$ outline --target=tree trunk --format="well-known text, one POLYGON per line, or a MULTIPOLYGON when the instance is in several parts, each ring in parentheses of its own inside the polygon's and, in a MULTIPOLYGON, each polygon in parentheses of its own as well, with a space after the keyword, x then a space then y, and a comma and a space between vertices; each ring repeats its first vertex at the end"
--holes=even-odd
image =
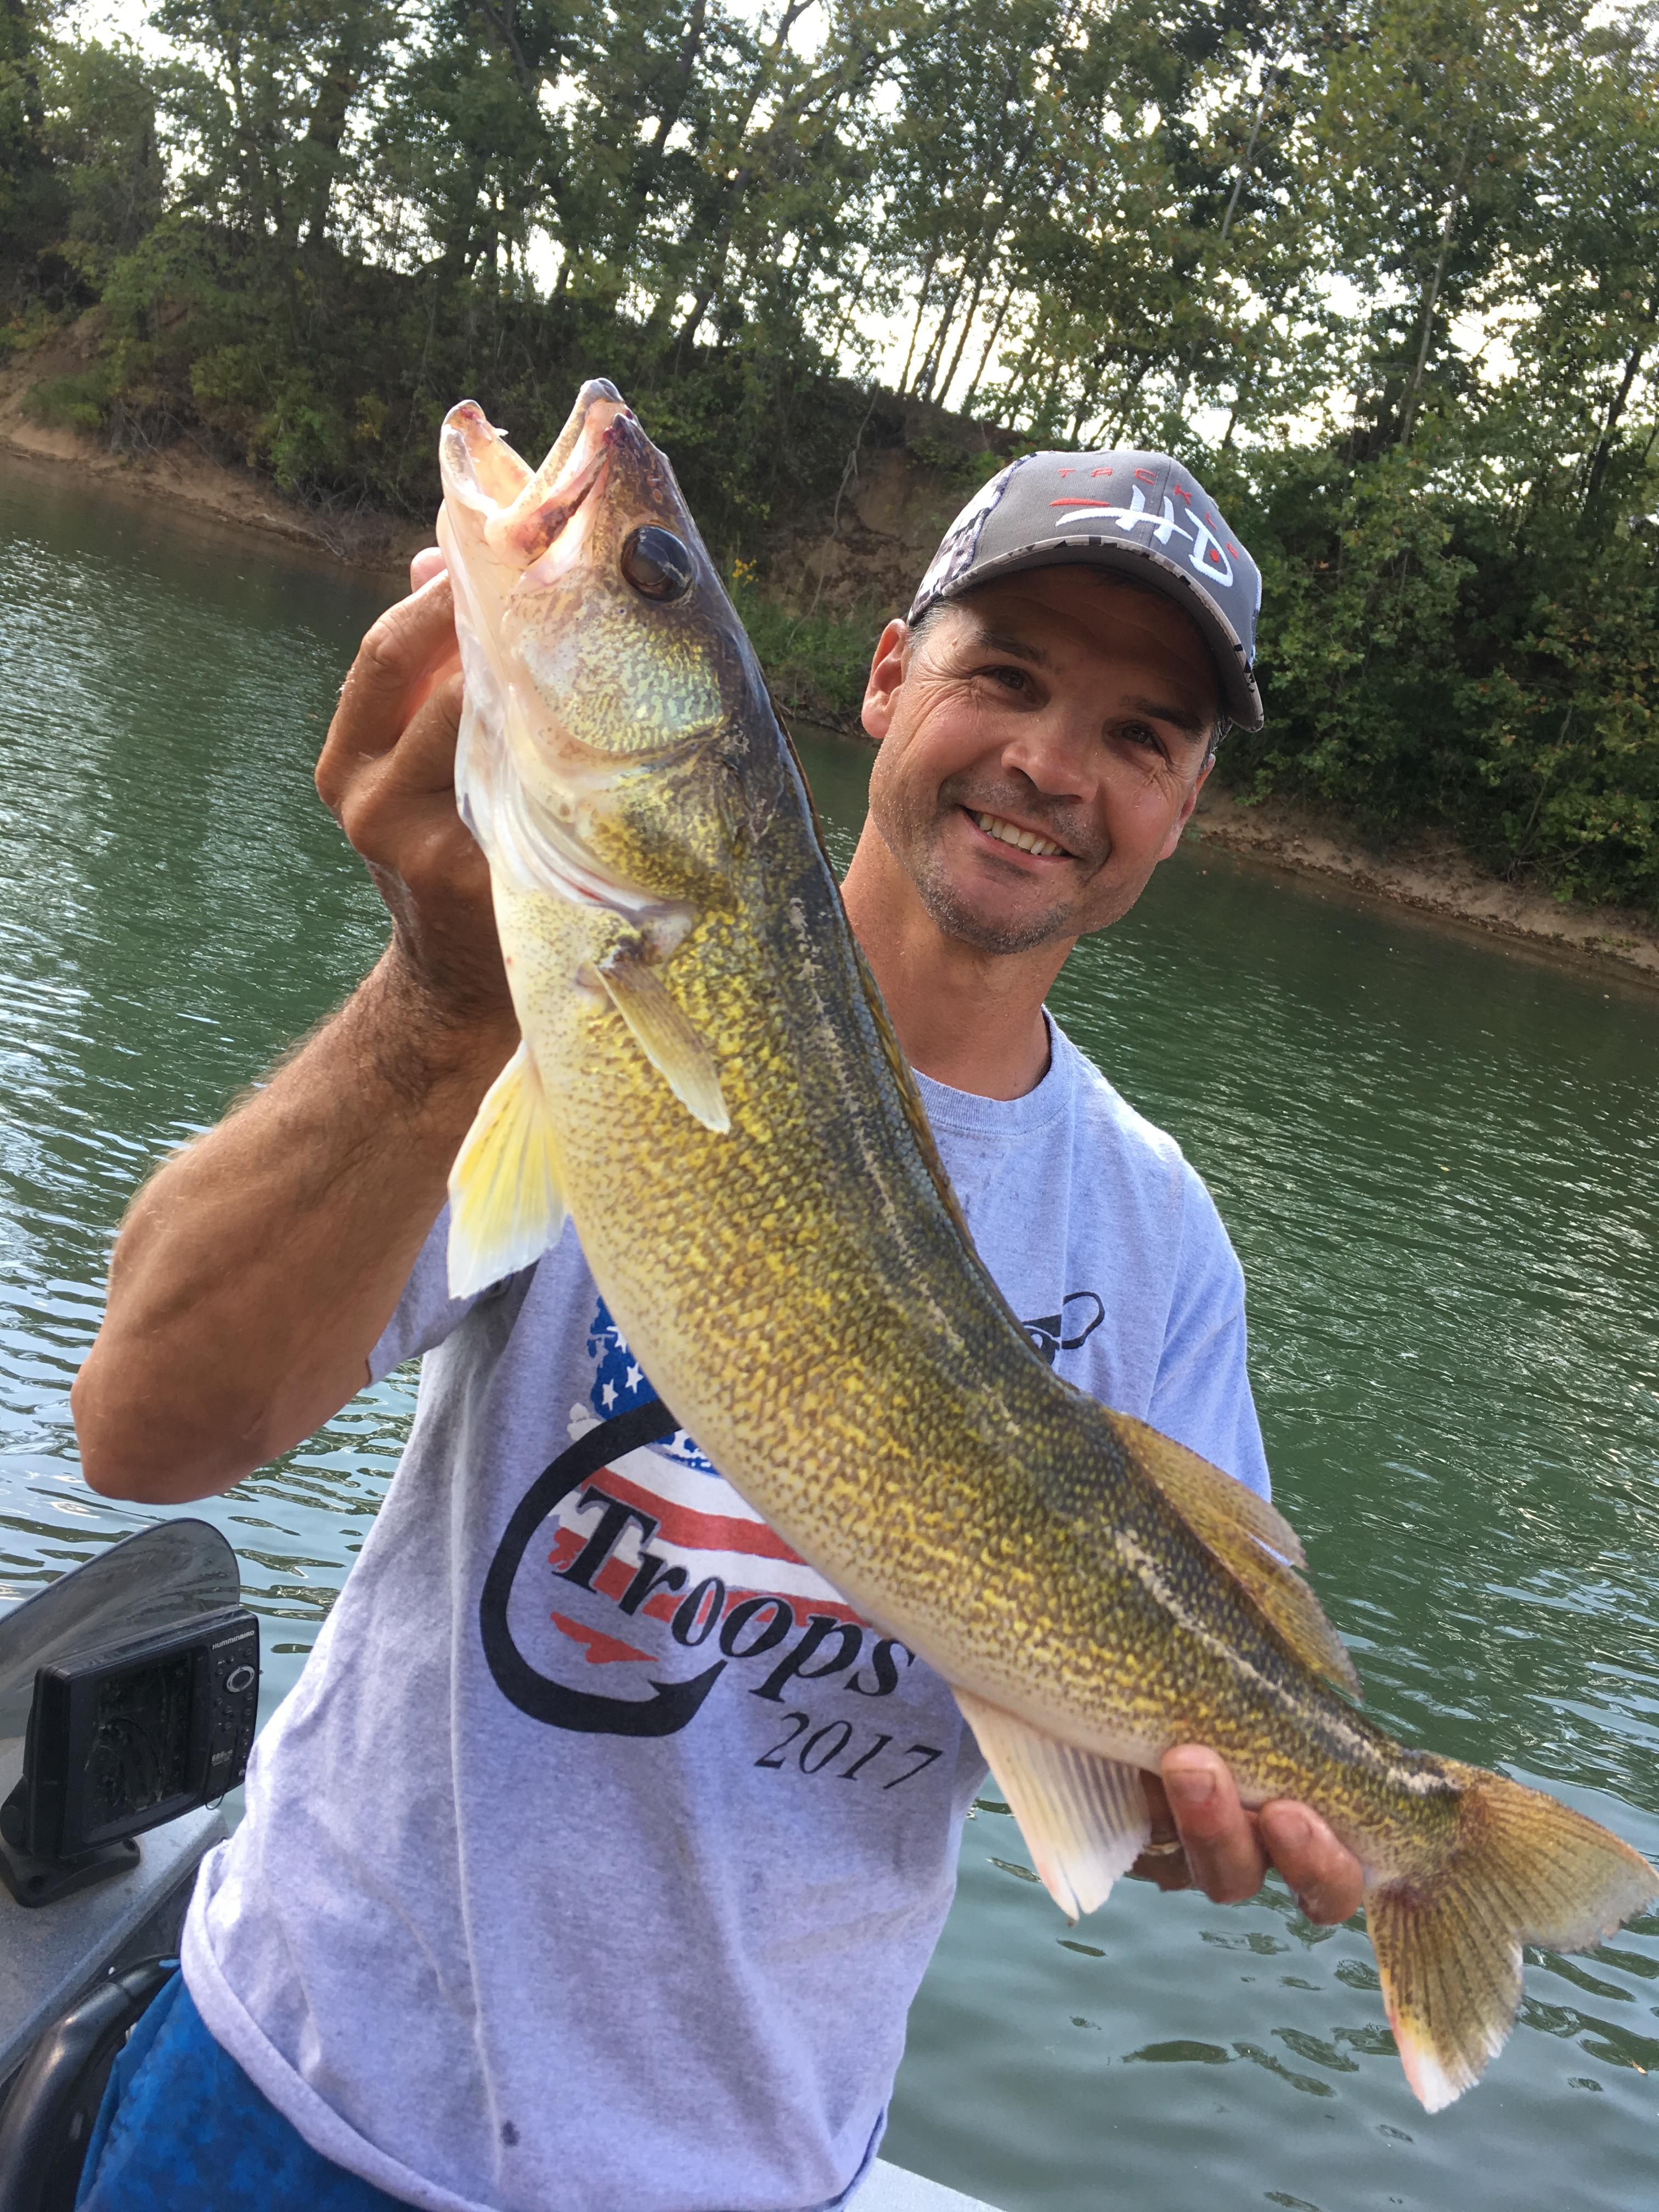
POLYGON ((915 388, 918 397, 932 399, 934 396, 934 380, 946 335, 953 319, 957 301, 960 298, 966 275, 965 267, 955 277, 926 356, 917 376, 915 388))
MULTIPOLYGON (((1267 71, 1259 94, 1246 147, 1218 236, 1218 253, 1224 249, 1242 194, 1253 168, 1254 159, 1270 94, 1283 59, 1282 54, 1267 71)), ((1176 415, 1184 414, 1198 348, 1196 336, 1189 343, 1175 401, 1176 415)))
POLYGON ((1600 491, 1612 453, 1613 437, 1652 340, 1651 315, 1648 328, 1630 354, 1618 392, 1610 403, 1589 469, 1581 512, 1586 512, 1600 491))
POLYGON ((653 185, 659 176, 666 139, 684 112, 706 33, 707 0, 693 0, 675 67, 672 90, 662 104, 652 137, 636 158, 613 249, 613 257, 619 264, 625 264, 631 255, 653 185))
POLYGON ((333 185, 339 167, 339 153, 350 110, 361 88, 369 56, 362 23, 355 21, 330 50, 302 146, 313 173, 304 221, 304 244, 309 248, 319 243, 326 232, 333 185))
POLYGON ((507 53, 521 89, 533 99, 538 90, 537 72, 531 62, 518 35, 515 21, 516 9, 515 0, 477 0, 482 13, 507 53))
MULTIPOLYGON (((1119 416, 1109 437, 1102 436, 1103 447, 1108 449, 1116 447, 1120 437, 1127 428, 1132 404, 1152 364, 1152 356, 1145 354, 1125 387, 1121 388, 1118 397, 1119 416)), ((1102 418, 1103 434, 1106 426, 1106 417, 1102 418)), ((1079 427, 1080 431, 1082 416, 1079 412, 1079 427)))
POLYGON ((1014 295, 1014 287, 1011 284, 1005 292, 972 380, 962 403, 960 412, 969 414, 1000 336, 1014 295))
POLYGON ((1462 196, 1462 179, 1475 133, 1473 124, 1460 151, 1441 230, 1440 244, 1422 317, 1422 331, 1416 364, 1402 404, 1399 443, 1403 447, 1410 444, 1416 421, 1431 345, 1436 312, 1462 196))
POLYGON ((926 311, 937 260, 936 252, 931 251, 923 272, 908 346, 897 385, 897 391, 902 397, 908 392, 911 367, 926 311))
POLYGON ((954 381, 971 332, 983 289, 989 258, 988 252, 982 259, 976 273, 959 337, 949 367, 941 380, 939 395, 941 405, 946 403, 951 387, 954 381))

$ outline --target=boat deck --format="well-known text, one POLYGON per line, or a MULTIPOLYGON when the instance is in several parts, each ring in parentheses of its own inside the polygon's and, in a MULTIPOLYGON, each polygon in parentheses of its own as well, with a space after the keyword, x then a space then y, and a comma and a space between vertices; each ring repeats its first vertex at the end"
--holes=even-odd
POLYGON ((884 2161, 878 2160, 868 2179, 854 2201, 854 2212, 994 2212, 984 2203, 884 2161))

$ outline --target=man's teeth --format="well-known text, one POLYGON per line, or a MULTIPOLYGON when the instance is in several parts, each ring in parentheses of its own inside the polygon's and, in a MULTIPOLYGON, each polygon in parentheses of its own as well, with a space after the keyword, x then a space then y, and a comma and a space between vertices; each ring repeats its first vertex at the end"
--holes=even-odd
POLYGON ((989 813, 976 812, 974 817, 978 826, 987 834, 1014 847, 1038 856, 1061 855, 1066 849, 1054 842, 989 813))

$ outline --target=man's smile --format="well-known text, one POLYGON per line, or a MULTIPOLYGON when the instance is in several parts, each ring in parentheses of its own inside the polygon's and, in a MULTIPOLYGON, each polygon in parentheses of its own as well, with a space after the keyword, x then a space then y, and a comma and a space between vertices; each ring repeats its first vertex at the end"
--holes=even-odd
POLYGON ((965 807, 962 810, 987 836, 1037 858, 1075 858, 1063 846, 1040 832, 995 814, 965 807))

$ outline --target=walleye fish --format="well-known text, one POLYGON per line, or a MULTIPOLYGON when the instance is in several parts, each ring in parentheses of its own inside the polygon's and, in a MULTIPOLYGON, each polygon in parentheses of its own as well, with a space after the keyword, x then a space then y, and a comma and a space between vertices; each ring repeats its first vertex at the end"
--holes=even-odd
POLYGON ((544 465, 533 472, 469 401, 443 424, 441 542, 455 589, 466 690, 455 781, 461 809, 489 860, 499 932, 524 1042, 481 1106, 452 1175, 451 1287, 465 1294, 533 1261, 573 1217, 604 1299, 662 1396, 742 1495, 856 1607, 928 1661, 951 1686, 1054 1898, 1071 1917, 1097 1907, 1149 1835, 1141 1776, 1176 1742, 1202 1741, 1229 1761, 1249 1806, 1284 1796, 1312 1804, 1358 1857, 1387 2010, 1412 2088, 1434 2111, 1474 2082, 1508 2036, 1521 1993, 1523 1944, 1583 1949, 1659 1898, 1659 1876, 1633 1850, 1584 1816, 1497 1774, 1401 1746, 1356 1710, 1353 1666, 1304 1580, 1297 1538, 1271 1505, 1159 1433, 1074 1391, 1044 1365, 978 1260, 934 1151, 918 1093, 845 917, 797 761, 670 469, 611 385, 590 381, 544 465))

